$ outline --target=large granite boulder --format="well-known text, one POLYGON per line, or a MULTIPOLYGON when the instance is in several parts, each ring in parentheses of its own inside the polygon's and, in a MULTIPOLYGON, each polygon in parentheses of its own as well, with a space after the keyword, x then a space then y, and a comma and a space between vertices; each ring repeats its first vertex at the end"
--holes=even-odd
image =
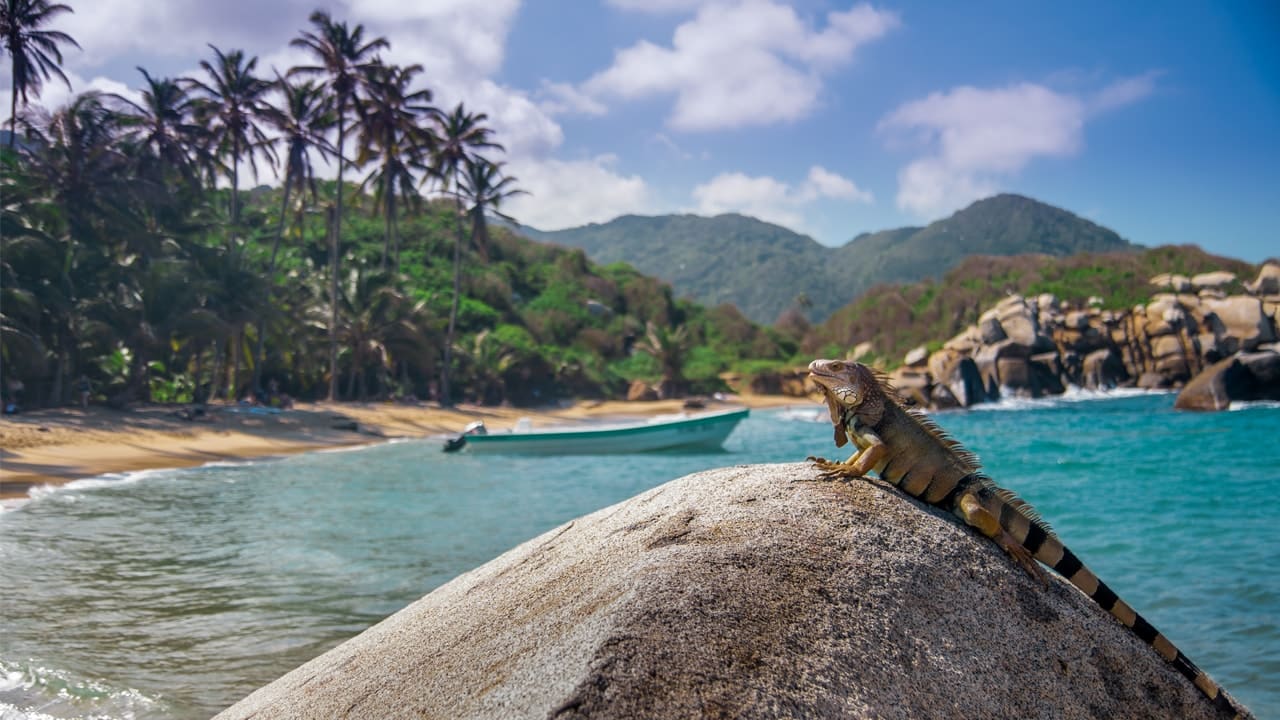
POLYGON ((1260 269, 1259 274, 1253 282, 1245 284, 1246 290, 1255 295, 1280 295, 1280 263, 1269 259, 1260 269))
POLYGON ((1044 587, 1012 563, 998 548, 941 514, 871 483, 821 483, 808 465, 731 467, 687 476, 549 531, 445 585, 383 622, 259 690, 218 716, 224 720, 296 718, 463 718, 894 717, 1217 718, 1210 703, 1151 649, 1075 589, 1055 578, 1044 587))
POLYGON ((1272 318, 1265 313, 1262 302, 1258 299, 1253 297, 1238 295, 1219 300, 1206 300, 1205 305, 1207 310, 1213 314, 1207 323, 1217 337, 1219 347, 1226 353, 1231 353, 1241 350, 1248 352, 1256 349, 1261 344, 1276 341, 1276 334, 1272 318))
POLYGON ((1206 289, 1220 290, 1226 286, 1236 281, 1237 277, 1235 273, 1227 271, 1211 271, 1213 272, 1201 273, 1196 275, 1191 278, 1191 282, 1197 291, 1202 291, 1206 289))
POLYGON ((1280 353, 1268 351, 1236 355, 1213 364, 1197 375, 1180 391, 1175 401, 1175 408, 1187 410, 1228 410, 1232 401, 1280 400, 1280 353))

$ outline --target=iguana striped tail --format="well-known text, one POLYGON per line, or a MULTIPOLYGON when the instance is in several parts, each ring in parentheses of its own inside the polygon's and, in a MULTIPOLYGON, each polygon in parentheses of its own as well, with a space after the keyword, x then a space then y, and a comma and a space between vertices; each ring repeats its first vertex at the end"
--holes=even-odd
POLYGON ((1156 652, 1196 686, 1216 707, 1237 717, 1244 716, 1244 711, 1235 705, 1218 684, 1192 662, 1148 621, 1135 611, 1101 580, 1037 517, 1028 517, 1034 514, 1026 504, 1017 499, 1017 504, 1007 501, 1001 496, 983 503, 989 506, 998 504, 999 508, 990 508, 999 517, 1001 526, 1038 561, 1051 568, 1127 627, 1140 639, 1151 646, 1156 652))

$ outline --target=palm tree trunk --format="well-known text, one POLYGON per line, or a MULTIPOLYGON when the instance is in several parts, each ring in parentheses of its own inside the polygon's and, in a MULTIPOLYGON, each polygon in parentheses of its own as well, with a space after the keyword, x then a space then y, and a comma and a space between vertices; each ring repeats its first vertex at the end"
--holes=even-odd
POLYGON ((221 364, 221 355, 218 340, 215 338, 211 343, 211 361, 212 365, 210 377, 210 390, 208 394, 208 400, 215 400, 221 396, 221 382, 220 378, 221 364))
POLYGON ((463 234, 461 200, 455 196, 455 243, 453 260, 454 272, 453 295, 444 351, 444 360, 441 372, 441 392, 440 403, 442 407, 451 407, 452 403, 449 384, 449 380, 456 323, 459 308, 460 288, 461 250, 463 234))
POLYGON ((356 378, 359 364, 357 360, 356 354, 353 353, 352 360, 352 366, 349 373, 346 393, 349 400, 355 398, 356 378))
MULTIPOLYGON (((202 395, 201 390, 203 362, 202 364, 203 352, 203 348, 200 343, 196 342, 194 349, 194 368, 192 372, 195 387, 193 393, 194 394, 193 401, 198 401, 202 395)), ((207 403, 208 396, 203 398, 207 403)))
POLYGON ((398 217, 395 211, 393 197, 392 202, 391 224, 392 228, 393 258, 393 267, 396 273, 399 274, 400 258, 400 251, 398 229, 398 217))
MULTIPOLYGON (((11 118, 10 122, 11 130, 8 146, 11 151, 15 148, 16 132, 16 112, 18 93, 16 86, 11 89, 11 118)), ((15 76, 11 72, 11 78, 15 76)), ((17 64, 15 59, 14 64, 17 64)))
MULTIPOLYGON (((385 240, 384 238, 383 269, 386 270, 387 259, 392 247, 392 229, 394 206, 394 196, 393 192, 388 192, 384 210, 385 240)), ((397 262, 393 267, 398 271, 398 257, 397 262)))
MULTIPOLYGON (((269 283, 267 293, 267 303, 271 303, 274 287, 274 272, 286 222, 287 209, 291 191, 292 179, 292 173, 287 170, 283 190, 283 196, 277 232, 270 257, 267 277, 269 283)), ((252 377, 253 387, 258 388, 261 383, 262 366, 265 359, 264 350, 265 330, 261 312, 256 323, 258 333, 255 354, 254 372, 252 377)))
POLYGON ((56 406, 63 404, 62 391, 62 379, 66 371, 68 357, 65 351, 59 351, 57 357, 56 369, 54 374, 53 385, 50 394, 50 401, 48 404, 56 406))
POLYGON ((331 279, 330 358, 330 377, 328 401, 336 401, 338 380, 337 373, 337 345, 339 258, 338 247, 342 213, 344 163, 345 123, 344 125, 345 102, 341 102, 338 111, 338 167, 336 208, 331 225, 330 258, 332 274, 331 279))
POLYGON ((231 362, 232 368, 231 375, 232 401, 238 399, 240 384, 240 375, 243 331, 241 327, 237 327, 232 333, 230 348, 232 356, 231 362))
MULTIPOLYGON (((391 199, 389 193, 384 202, 383 212, 384 214, 384 245, 380 265, 380 270, 386 271, 391 248, 390 211, 391 199)), ((384 192, 386 191, 384 181, 384 192)))
POLYGON ((231 220, 232 226, 229 238, 229 248, 233 248, 239 227, 238 181, 239 141, 238 137, 233 140, 233 160, 232 177, 231 200, 231 220))

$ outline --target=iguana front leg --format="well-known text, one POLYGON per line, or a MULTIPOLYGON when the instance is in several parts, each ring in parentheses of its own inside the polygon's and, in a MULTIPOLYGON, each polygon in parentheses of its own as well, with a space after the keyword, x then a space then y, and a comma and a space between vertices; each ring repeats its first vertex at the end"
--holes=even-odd
POLYGON ((813 456, 808 457, 821 472, 820 479, 826 481, 862 479, 883 461, 887 452, 887 445, 873 432, 868 430, 851 433, 851 437, 858 449, 843 463, 836 462, 813 456))

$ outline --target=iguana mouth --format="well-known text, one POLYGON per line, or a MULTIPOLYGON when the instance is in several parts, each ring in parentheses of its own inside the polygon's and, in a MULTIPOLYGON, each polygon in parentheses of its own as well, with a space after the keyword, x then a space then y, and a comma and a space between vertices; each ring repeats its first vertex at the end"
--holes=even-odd
POLYGON ((843 364, 829 363, 824 363, 820 360, 815 360, 809 364, 809 376, 825 387, 825 383, 821 383, 821 379, 837 380, 841 378, 836 373, 846 369, 843 364))

